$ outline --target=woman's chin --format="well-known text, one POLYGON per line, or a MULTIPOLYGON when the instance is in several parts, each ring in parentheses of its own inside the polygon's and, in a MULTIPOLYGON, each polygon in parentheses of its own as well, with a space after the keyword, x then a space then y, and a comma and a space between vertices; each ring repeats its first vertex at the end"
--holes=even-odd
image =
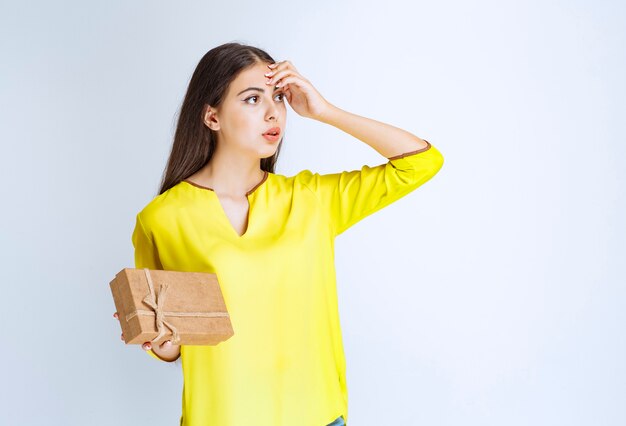
POLYGON ((275 154, 278 149, 279 146, 282 141, 282 137, 279 141, 268 141, 264 144, 263 149, 260 150, 262 155, 265 157, 269 157, 275 154))

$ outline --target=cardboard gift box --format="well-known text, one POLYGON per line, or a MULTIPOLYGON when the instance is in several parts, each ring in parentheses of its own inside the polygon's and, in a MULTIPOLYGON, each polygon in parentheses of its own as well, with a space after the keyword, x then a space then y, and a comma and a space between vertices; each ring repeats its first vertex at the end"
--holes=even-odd
POLYGON ((171 340, 174 345, 216 345, 234 335, 232 327, 216 274, 207 273, 123 268, 110 283, 111 290, 126 344, 142 344, 149 341, 155 344, 160 344, 166 340, 171 340))

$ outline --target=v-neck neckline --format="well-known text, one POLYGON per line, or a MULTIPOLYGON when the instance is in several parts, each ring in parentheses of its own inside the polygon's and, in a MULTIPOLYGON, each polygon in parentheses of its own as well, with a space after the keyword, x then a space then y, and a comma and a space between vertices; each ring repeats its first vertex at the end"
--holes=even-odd
POLYGON ((246 222, 247 223, 245 231, 240 235, 234 227, 224 209, 218 195, 213 188, 201 185, 186 179, 182 181, 191 185, 197 188, 210 191, 215 195, 222 216, 225 220, 227 225, 234 236, 238 239, 242 239, 248 235, 251 227, 251 215, 252 205, 249 198, 267 179, 269 174, 268 171, 264 171, 263 179, 252 188, 246 192, 245 196, 248 201, 247 219, 246 222))

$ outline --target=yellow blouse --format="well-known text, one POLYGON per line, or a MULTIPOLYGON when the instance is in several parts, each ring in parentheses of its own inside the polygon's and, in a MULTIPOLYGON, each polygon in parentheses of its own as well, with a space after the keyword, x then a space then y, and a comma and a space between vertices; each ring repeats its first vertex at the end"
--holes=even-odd
MULTIPOLYGON (((246 194, 249 202, 248 228, 240 237, 231 224, 213 190, 184 180, 155 198, 137 215, 132 239, 135 250, 135 268, 143 268, 216 273, 231 320, 235 336, 214 346, 181 346, 183 381, 181 426, 279 426, 283 425, 325 426, 341 415, 348 421, 348 400, 345 360, 338 311, 334 250, 334 238, 362 219, 408 194, 432 178, 443 165, 443 155, 429 143, 427 147, 389 158, 387 163, 372 167, 365 165, 359 170, 320 175, 305 169, 290 177, 266 172, 263 179, 246 194)), ((150 356, 160 360, 151 350, 150 356)))

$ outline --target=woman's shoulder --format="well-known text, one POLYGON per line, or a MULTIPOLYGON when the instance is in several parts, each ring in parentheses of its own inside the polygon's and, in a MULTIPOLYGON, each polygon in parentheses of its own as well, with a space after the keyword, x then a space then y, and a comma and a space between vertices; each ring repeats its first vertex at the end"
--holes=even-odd
POLYGON ((273 189, 278 193, 283 193, 281 194, 289 193, 295 195, 299 193, 310 193, 316 179, 320 176, 319 173, 312 171, 309 169, 303 169, 287 175, 277 174, 273 175, 272 184, 273 189))
POLYGON ((287 176, 281 175, 277 175, 279 180, 283 182, 284 184, 293 186, 296 185, 300 185, 307 182, 313 177, 315 173, 308 169, 303 169, 298 171, 287 176))
POLYGON ((164 219, 174 216, 189 202, 189 197, 185 190, 186 183, 180 182, 162 193, 157 195, 150 201, 139 211, 138 215, 143 224, 160 222, 164 219))

